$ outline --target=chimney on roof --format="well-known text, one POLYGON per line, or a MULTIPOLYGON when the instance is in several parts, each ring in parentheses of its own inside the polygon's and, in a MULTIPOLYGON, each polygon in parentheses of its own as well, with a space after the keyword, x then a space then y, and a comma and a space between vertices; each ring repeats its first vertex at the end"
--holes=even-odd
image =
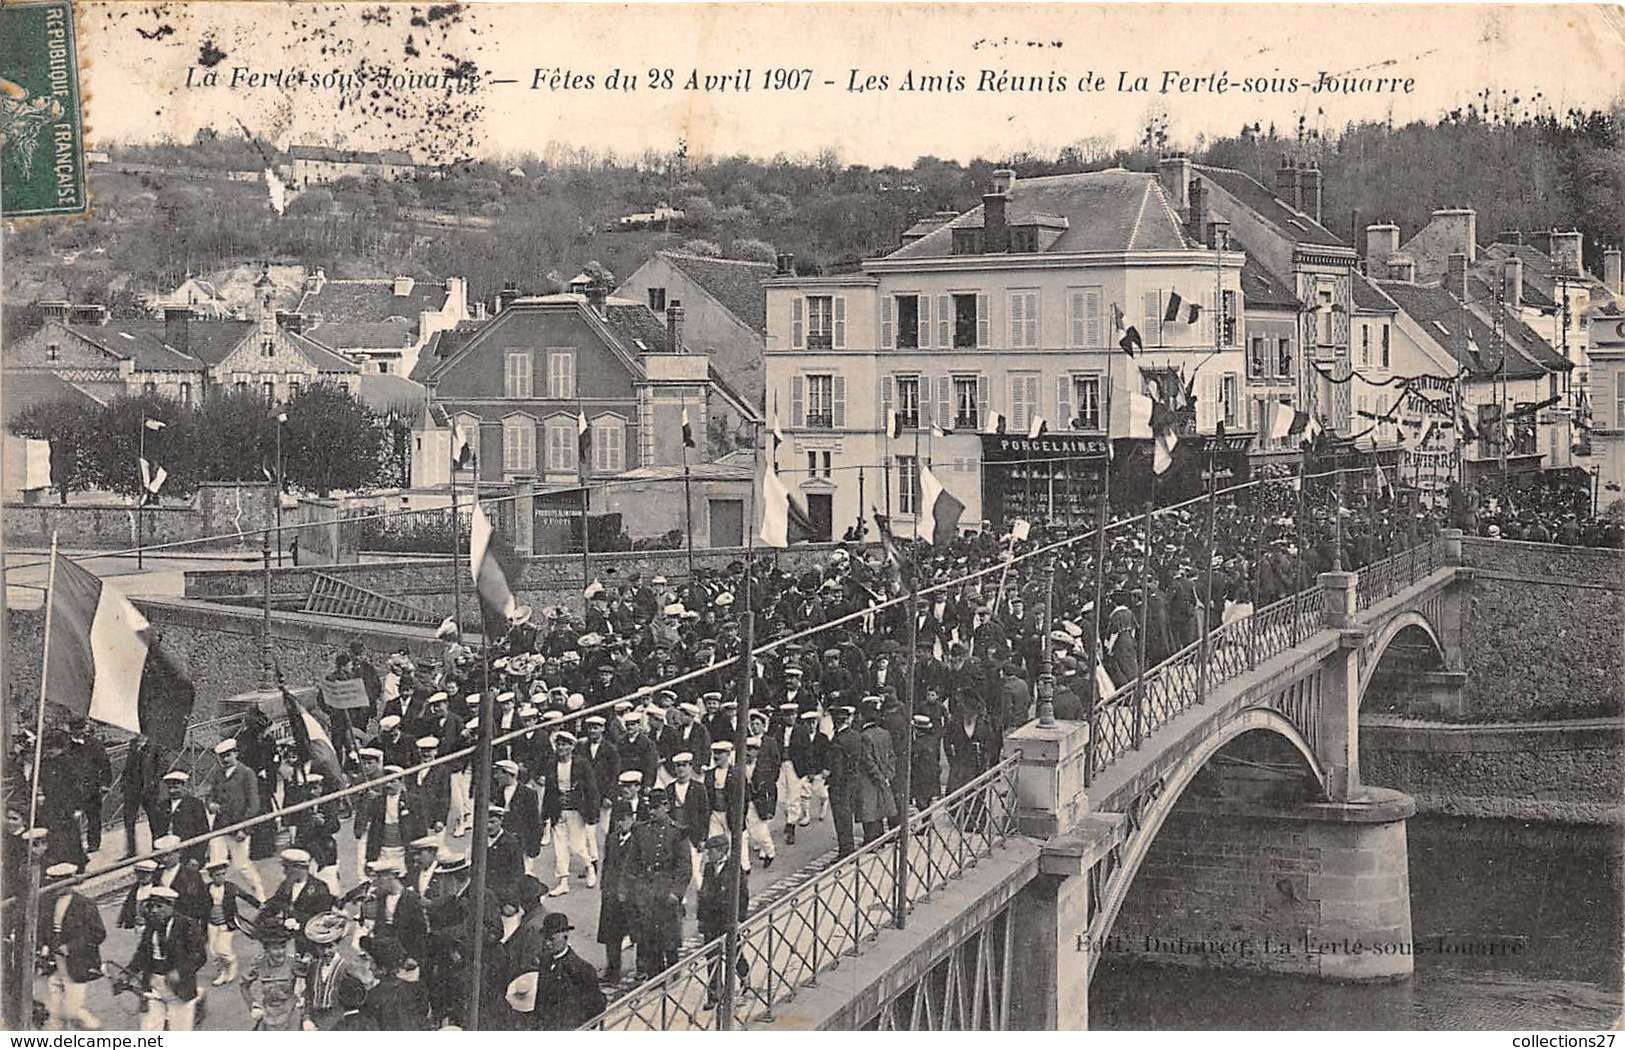
POLYGON ((64 300, 39 301, 38 307, 45 321, 56 321, 67 324, 71 308, 69 302, 64 300))
POLYGON ((610 289, 601 281, 594 280, 586 284, 584 293, 588 305, 596 315, 602 318, 607 316, 607 301, 610 289))
POLYGON ((1400 232, 1398 225, 1387 223, 1366 226, 1366 256, 1369 274, 1377 277, 1386 271, 1390 260, 1398 251, 1400 232))
POLYGON ((291 311, 277 311, 277 324, 284 329, 295 334, 302 334, 305 330, 307 323, 306 315, 301 312, 291 311))
POLYGON ((1577 231, 1558 232, 1553 230, 1550 240, 1551 244, 1550 253, 1556 274, 1568 276, 1579 276, 1582 271, 1582 259, 1583 235, 1577 231))
POLYGON ((686 349, 683 344, 683 328, 684 310, 679 300, 673 300, 666 309, 666 319, 669 350, 674 353, 685 353, 686 349))
POLYGON ((411 295, 416 281, 412 277, 406 276, 396 276, 393 280, 393 294, 397 297, 405 297, 411 295))
POLYGON ((165 325, 164 342, 175 350, 184 354, 189 352, 189 324, 194 312, 190 306, 165 306, 164 311, 164 319, 165 325))
POLYGON ((1625 287, 1621 285, 1625 278, 1625 274, 1622 274, 1622 253, 1620 248, 1609 248, 1603 254, 1603 262, 1604 283, 1608 291, 1617 297, 1625 294, 1625 287))
POLYGON ((501 292, 495 297, 493 313, 499 314, 510 305, 519 295, 518 284, 512 280, 505 282, 501 292))
POLYGON ((982 198, 984 206, 984 250, 988 253, 1006 253, 1009 249, 1009 230, 1007 218, 1007 207, 1016 176, 1012 170, 1001 169, 994 172, 988 191, 982 198))
POLYGON ((1443 238, 1447 253, 1463 253, 1469 266, 1476 261, 1477 252, 1476 235, 1476 212, 1470 208, 1434 210, 1430 225, 1438 228, 1443 238))
POLYGON ((1448 256, 1447 272, 1444 287, 1454 296, 1464 304, 1469 299, 1466 286, 1467 257, 1464 253, 1456 252, 1448 256))
POLYGON ((1207 240, 1207 244, 1217 250, 1229 247, 1229 230, 1230 224, 1227 219, 1215 218, 1209 222, 1207 240))
POLYGON ((1283 156, 1280 165, 1275 174, 1275 195, 1293 208, 1299 208, 1301 197, 1301 172, 1292 161, 1283 156))
POLYGON ((1300 197, 1299 210, 1310 216, 1318 223, 1322 221, 1322 173, 1316 164, 1312 162, 1300 171, 1300 197))
POLYGON ((1522 305, 1521 293, 1523 281, 1523 262, 1521 258, 1515 256, 1503 260, 1501 277, 1502 281, 1501 298, 1510 311, 1515 313, 1521 309, 1522 305))
POLYGON ((305 290, 314 293, 320 293, 326 282, 325 269, 318 266, 306 274, 305 281, 305 290))
POLYGON ((1504 230, 1497 234, 1495 239, 1495 243, 1521 246, 1523 243, 1523 236, 1520 230, 1504 230))
POLYGON ((1415 283, 1415 262, 1411 257, 1403 254, 1394 254, 1387 259, 1387 270, 1389 279, 1406 283, 1415 283))
POLYGON ((1191 161, 1184 154, 1160 159, 1158 167, 1159 180, 1172 205, 1183 219, 1189 220, 1191 173, 1191 161))
POLYGON ((775 276, 794 276, 794 255, 790 253, 778 253, 775 257, 775 276))
POLYGON ((1201 240, 1206 233, 1207 211, 1207 191, 1201 177, 1194 177, 1189 180, 1188 191, 1188 212, 1187 229, 1193 238, 1201 240))

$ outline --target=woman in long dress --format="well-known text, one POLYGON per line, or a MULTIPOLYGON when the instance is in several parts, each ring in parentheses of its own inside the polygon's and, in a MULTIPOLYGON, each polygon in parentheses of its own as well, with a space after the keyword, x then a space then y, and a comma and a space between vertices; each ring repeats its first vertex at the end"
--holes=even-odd
POLYGON ((301 995, 303 979, 301 971, 289 948, 290 934, 280 923, 262 925, 260 937, 265 949, 242 981, 242 990, 257 1030, 272 1031, 300 1031, 302 1026, 301 995))

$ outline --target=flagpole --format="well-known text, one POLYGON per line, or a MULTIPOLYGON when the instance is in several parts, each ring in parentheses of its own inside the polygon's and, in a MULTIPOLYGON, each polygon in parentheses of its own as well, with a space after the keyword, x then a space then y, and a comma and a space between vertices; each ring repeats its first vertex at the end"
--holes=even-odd
POLYGON ((1135 685, 1135 703, 1133 723, 1133 735, 1134 747, 1138 750, 1143 738, 1142 697, 1146 666, 1149 580, 1152 545, 1152 516, 1156 495, 1156 474, 1154 469, 1151 478, 1151 495, 1146 504, 1144 516, 1145 550, 1142 558, 1139 619, 1138 654, 1139 673, 1135 685))
POLYGON ((918 607, 917 583, 909 566, 899 565, 899 571, 906 574, 904 581, 907 594, 903 660, 897 661, 904 666, 904 685, 906 708, 904 721, 905 729, 900 750, 894 752, 894 760, 901 768, 902 788, 898 802, 898 827, 894 911, 896 929, 906 929, 906 923, 910 875, 908 862, 911 828, 913 719, 916 705, 918 607))
MULTIPOLYGON (((136 499, 136 553, 138 570, 143 569, 144 559, 143 555, 144 539, 144 504, 147 493, 147 478, 143 475, 136 499)), ((146 417, 143 410, 138 433, 138 470, 145 462, 145 445, 146 417)))
POLYGON ((274 496, 274 503, 276 530, 277 564, 280 568, 283 563, 283 536, 282 525, 283 519, 281 498, 285 485, 282 443, 282 429, 286 414, 279 409, 275 418, 276 490, 274 496))
POLYGON ((488 835, 486 827, 489 817, 493 724, 493 691, 490 686, 490 642, 482 647, 483 674, 478 709, 478 727, 474 773, 472 873, 473 894, 470 938, 472 942, 469 979, 469 1005, 466 1019, 468 1030, 479 1031, 484 949, 484 922, 487 901, 488 835))
MULTIPOLYGON (((40 694, 37 708, 33 760, 28 779, 30 794, 28 814, 28 829, 37 827, 46 706, 47 702, 55 572, 58 554, 57 534, 53 530, 45 597, 45 611, 42 653, 40 694)), ((39 918, 39 899, 41 876, 41 858, 30 841, 27 856, 29 885, 16 978, 21 984, 19 1010, 25 1011, 33 1001, 33 961, 35 957, 35 941, 39 918)), ((27 1027, 26 1014, 12 1019, 19 1029, 27 1027)))
POLYGON ((688 586, 692 589, 695 583, 695 568, 694 561, 691 478, 687 444, 685 440, 682 444, 683 470, 683 480, 685 499, 685 522, 688 586))
MULTIPOLYGON (((458 504, 457 478, 459 457, 457 448, 453 447, 450 463, 450 479, 451 509, 450 520, 452 565, 451 570, 454 599, 454 609, 455 623, 460 637, 462 618, 462 591, 460 577, 461 570, 460 515, 458 504)), ((459 431, 454 424, 452 440, 455 447, 459 431)))
POLYGON ((1215 435, 1209 446, 1208 465, 1209 480, 1208 491, 1208 512, 1204 595, 1202 611, 1202 628, 1200 658, 1200 673, 1198 679, 1198 703, 1205 703, 1209 684, 1213 609, 1213 567, 1215 540, 1217 487, 1216 455, 1218 443, 1215 435))
MULTIPOLYGON (((590 500, 587 479, 587 463, 581 453, 581 435, 591 433, 583 430, 578 436, 578 481, 580 485, 580 505, 581 517, 583 612, 584 620, 591 601, 586 596, 586 590, 591 584, 590 559, 590 537, 589 518, 590 500)), ((583 401, 578 398, 578 419, 585 422, 583 401)))
POLYGON ((1104 405, 1105 439, 1105 455, 1103 461, 1103 481, 1097 512, 1095 563, 1095 591, 1092 615, 1093 666, 1089 670, 1090 693, 1092 698, 1089 714, 1089 745, 1085 767, 1085 785, 1092 783, 1099 730, 1100 710, 1103 700, 1096 670, 1103 665, 1102 606, 1104 600, 1105 536, 1109 507, 1113 444, 1112 440, 1113 356, 1108 349, 1104 405))

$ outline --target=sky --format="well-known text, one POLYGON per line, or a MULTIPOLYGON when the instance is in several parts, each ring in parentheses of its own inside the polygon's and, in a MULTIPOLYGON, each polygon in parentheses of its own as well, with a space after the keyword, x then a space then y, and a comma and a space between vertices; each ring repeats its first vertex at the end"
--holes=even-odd
POLYGON ((1173 147, 1195 147, 1199 136, 1232 135, 1246 122, 1292 130, 1301 118, 1330 132, 1352 121, 1432 119, 1489 89, 1501 100, 1589 109, 1617 102, 1625 60, 1625 13, 1602 5, 1036 5, 989 3, 818 5, 623 4, 315 5, 274 2, 142 4, 92 1, 75 4, 90 142, 189 140, 199 128, 247 129, 281 149, 296 143, 407 150, 423 161, 580 148, 627 158, 687 142, 692 155, 810 156, 832 147, 843 163, 908 165, 921 154, 961 160, 1026 151, 1045 154, 1080 141, 1107 148, 1133 145, 1148 121, 1164 113, 1173 147), (1362 79, 1354 91, 1310 91, 1322 73, 1362 79))

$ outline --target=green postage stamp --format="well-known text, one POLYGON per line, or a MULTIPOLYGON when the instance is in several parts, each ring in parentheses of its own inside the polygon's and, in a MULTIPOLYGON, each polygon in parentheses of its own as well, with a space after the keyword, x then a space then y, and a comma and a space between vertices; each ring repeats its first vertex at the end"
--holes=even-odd
POLYGON ((42 3, 8 3, 0 4, 0 217, 8 219, 35 216, 82 214, 87 208, 87 184, 82 130, 83 124, 72 7, 69 0, 52 0, 42 3))

